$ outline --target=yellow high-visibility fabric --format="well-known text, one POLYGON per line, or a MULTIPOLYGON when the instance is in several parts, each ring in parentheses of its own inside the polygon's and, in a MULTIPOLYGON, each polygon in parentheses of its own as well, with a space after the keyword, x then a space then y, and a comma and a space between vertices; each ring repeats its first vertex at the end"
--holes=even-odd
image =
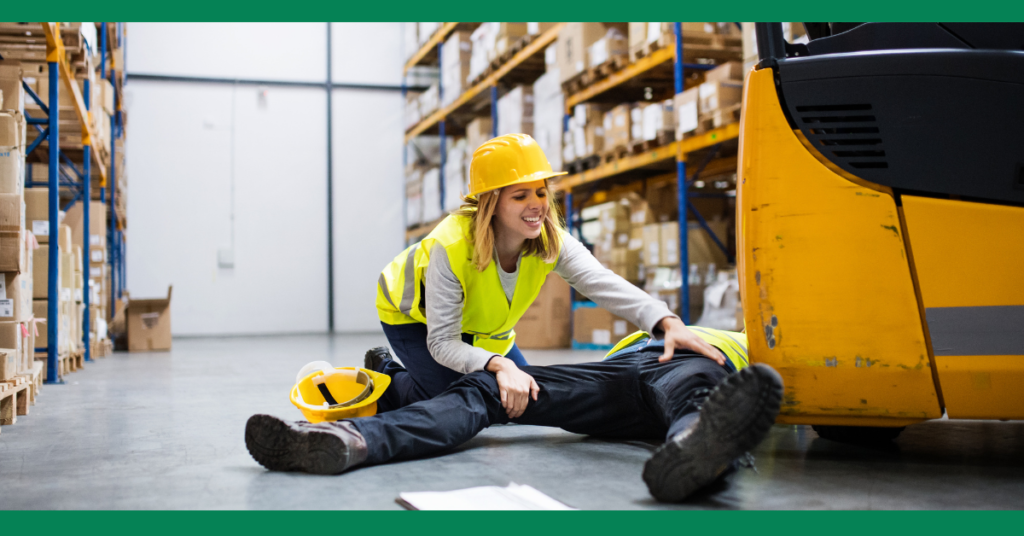
POLYGON ((462 332, 474 335, 474 345, 503 356, 511 349, 515 339, 514 326, 538 295, 547 275, 555 268, 555 262, 547 263, 537 256, 523 256, 520 261, 516 285, 511 304, 507 300, 497 272, 494 260, 481 273, 472 261, 473 245, 469 238, 471 219, 467 216, 450 215, 420 242, 409 247, 395 258, 383 271, 379 277, 376 304, 379 318, 384 323, 394 325, 426 322, 423 300, 424 282, 432 248, 438 243, 444 248, 451 268, 461 284, 464 298, 462 317, 462 332))
MULTIPOLYGON (((750 365, 747 351, 747 335, 743 333, 696 326, 686 326, 693 332, 710 344, 721 350, 726 357, 738 371, 750 365)), ((642 331, 638 331, 620 340, 606 355, 606 358, 630 346, 650 337, 649 333, 642 331)))

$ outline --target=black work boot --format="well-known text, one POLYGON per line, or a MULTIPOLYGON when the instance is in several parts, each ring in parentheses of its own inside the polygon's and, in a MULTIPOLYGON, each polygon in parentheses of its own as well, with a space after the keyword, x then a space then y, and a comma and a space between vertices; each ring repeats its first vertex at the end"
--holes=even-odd
POLYGON ((362 435, 347 421, 312 423, 302 421, 290 422, 268 415, 258 414, 250 417, 246 425, 245 440, 248 451, 255 460, 268 469, 278 471, 302 471, 315 474, 338 474, 364 461, 367 456, 367 445, 362 435))
POLYGON ((387 347, 376 347, 367 351, 364 357, 364 368, 370 370, 377 372, 381 372, 385 363, 392 360, 391 353, 387 347))
POLYGON ((694 424, 668 441, 653 454, 644 467, 643 478, 653 496, 662 502, 680 502, 697 490, 713 482, 728 469, 735 459, 757 446, 768 433, 779 411, 783 390, 781 376, 768 365, 755 364, 729 376, 715 387, 704 403, 694 424))

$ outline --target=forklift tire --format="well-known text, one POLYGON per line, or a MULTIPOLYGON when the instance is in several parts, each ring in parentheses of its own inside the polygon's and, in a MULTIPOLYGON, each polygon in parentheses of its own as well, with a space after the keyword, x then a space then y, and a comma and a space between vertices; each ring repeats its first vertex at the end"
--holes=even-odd
POLYGON ((865 445, 890 443, 898 437, 905 427, 867 427, 824 425, 812 425, 813 430, 822 438, 843 443, 865 445))

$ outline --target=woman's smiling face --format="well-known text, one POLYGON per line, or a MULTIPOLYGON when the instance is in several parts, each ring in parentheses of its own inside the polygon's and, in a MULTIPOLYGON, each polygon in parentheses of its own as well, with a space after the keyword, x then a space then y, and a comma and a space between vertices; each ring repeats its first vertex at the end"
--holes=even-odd
POLYGON ((499 233, 510 237, 518 235, 526 240, 538 238, 542 233, 544 221, 547 215, 548 207, 547 189, 544 179, 534 182, 518 184, 504 188, 500 193, 495 215, 500 228, 499 233))

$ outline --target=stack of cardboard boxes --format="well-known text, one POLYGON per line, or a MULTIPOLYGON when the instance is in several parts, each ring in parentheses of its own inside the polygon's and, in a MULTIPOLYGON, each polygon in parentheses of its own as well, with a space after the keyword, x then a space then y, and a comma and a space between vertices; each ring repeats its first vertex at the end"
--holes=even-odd
MULTIPOLYGON (((93 201, 90 206, 89 242, 89 274, 82 274, 83 264, 78 258, 75 262, 76 276, 74 297, 77 302, 81 303, 82 315, 84 315, 84 293, 89 292, 90 312, 90 341, 101 341, 107 338, 107 310, 109 302, 109 290, 106 277, 108 266, 106 237, 108 217, 107 206, 100 201, 93 201)), ((84 252, 84 216, 82 203, 76 203, 67 211, 65 222, 71 230, 74 252, 84 252)))
POLYGON ((520 85, 514 88, 498 99, 497 106, 498 127, 497 131, 498 135, 502 135, 514 133, 521 133, 533 136, 534 127, 534 102, 533 87, 520 85))
POLYGON ((742 99, 743 77, 743 63, 732 61, 723 64, 705 73, 705 82, 675 96, 676 124, 676 138, 681 139, 732 123, 737 122, 739 118, 739 110, 742 99))
POLYGON ((563 120, 565 111, 564 96, 561 86, 560 73, 555 60, 557 45, 550 45, 545 52, 546 73, 536 80, 532 89, 534 101, 533 136, 548 158, 553 170, 561 170, 563 166, 562 157, 563 120))
POLYGON ((467 79, 469 75, 472 45, 470 32, 455 31, 451 34, 442 46, 441 61, 441 78, 443 90, 442 106, 447 106, 456 100, 469 87, 467 79))
POLYGON ((628 23, 607 23, 595 22, 577 23, 569 22, 558 32, 556 60, 562 83, 568 82, 590 68, 596 67, 614 57, 620 56, 626 52, 628 23))
POLYGON ((10 380, 20 373, 30 371, 34 357, 34 327, 32 305, 33 282, 32 275, 32 249, 34 242, 25 230, 24 170, 26 137, 25 133, 24 94, 21 84, 22 71, 19 62, 0 61, 0 381, 10 380))
POLYGON ((576 105, 568 122, 568 127, 563 136, 563 167, 575 161, 604 154, 605 145, 604 116, 605 107, 595 103, 585 103, 576 105))

